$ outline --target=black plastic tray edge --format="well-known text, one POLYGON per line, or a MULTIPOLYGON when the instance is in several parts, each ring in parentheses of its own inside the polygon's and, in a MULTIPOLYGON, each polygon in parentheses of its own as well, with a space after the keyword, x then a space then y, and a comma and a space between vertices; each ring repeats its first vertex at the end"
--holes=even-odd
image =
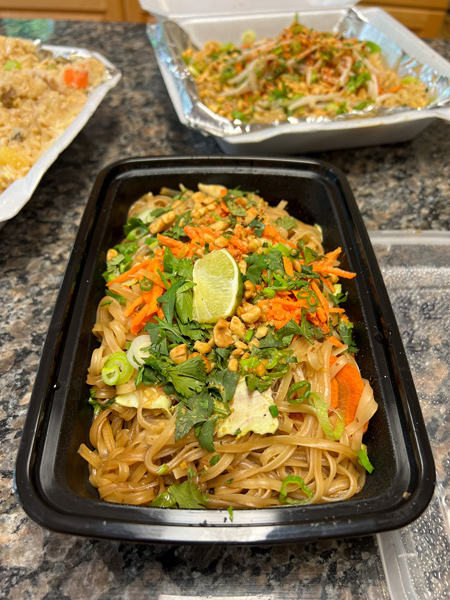
MULTIPOLYGON (((383 314, 385 321, 385 334, 398 348, 404 348, 370 240, 347 180, 338 169, 322 161, 310 159, 266 159, 258 157, 217 157, 201 156, 183 157, 171 156, 165 157, 131 158, 117 161, 105 167, 97 177, 84 213, 58 296, 35 382, 35 389, 40 386, 47 389, 51 383, 53 358, 57 351, 59 333, 63 325, 68 296, 86 246, 86 241, 96 213, 96 199, 107 180, 117 169, 132 162, 137 165, 155 161, 189 160, 224 163, 248 162, 249 166, 254 164, 277 166, 282 166, 284 162, 315 165, 333 173, 343 190, 361 244, 368 259, 366 266, 377 289, 377 295, 383 300, 383 314)), ((191 539, 198 527, 190 526, 176 527, 177 535, 172 538, 158 535, 154 530, 150 539, 146 528, 139 524, 114 522, 115 535, 111 536, 111 523, 100 523, 95 519, 85 518, 81 520, 76 516, 62 513, 49 506, 39 494, 33 481, 32 464, 43 401, 41 394, 41 401, 31 400, 19 448, 14 475, 16 491, 21 504, 27 514, 42 526, 55 531, 100 538, 147 542, 208 543, 220 543, 229 542, 225 529, 222 536, 219 527, 202 528, 201 539, 191 539)), ((417 465, 420 473, 425 474, 426 486, 422 483, 404 505, 397 508, 395 514, 395 529, 407 525, 424 511, 432 497, 435 481, 434 461, 412 378, 404 352, 395 357, 403 385, 413 403, 402 399, 417 465)), ((351 523, 333 523, 332 533, 321 531, 313 524, 303 524, 303 534, 290 536, 287 526, 240 526, 240 539, 232 541, 237 544, 280 543, 292 541, 312 541, 322 539, 365 535, 393 529, 392 514, 384 516, 378 514, 375 519, 364 515, 355 517, 351 523), (257 536, 251 534, 255 529, 259 532, 257 536), (265 534, 270 532, 269 540, 265 534)), ((236 529, 232 532, 236 539, 236 529)))

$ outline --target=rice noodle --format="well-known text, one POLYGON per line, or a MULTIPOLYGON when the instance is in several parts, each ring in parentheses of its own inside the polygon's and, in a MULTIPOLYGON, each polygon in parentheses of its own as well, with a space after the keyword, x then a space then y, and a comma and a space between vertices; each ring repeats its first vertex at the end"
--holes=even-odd
POLYGON ((263 39, 241 48, 232 44, 223 44, 217 41, 210 41, 200 50, 195 52, 191 49, 184 51, 183 57, 197 85, 198 94, 201 102, 218 115, 245 123, 274 123, 292 118, 297 119, 326 117, 331 118, 354 111, 372 116, 374 111, 382 107, 406 106, 417 109, 425 108, 430 99, 425 84, 412 76, 401 79, 398 73, 387 68, 381 56, 381 50, 376 44, 355 39, 348 39, 334 33, 314 31, 294 22, 273 39, 263 39))
MULTIPOLYGON (((104 296, 99 305, 93 331, 101 344, 92 354, 87 380, 97 412, 90 430, 90 448, 83 443, 78 452, 88 464, 90 482, 107 502, 150 505, 173 487, 187 482, 207 498, 207 508, 258 508, 278 506, 283 503, 283 493, 288 492, 289 502, 309 503, 345 501, 359 492, 365 481, 365 470, 358 460, 364 433, 377 408, 369 382, 361 379, 353 356, 338 335, 342 309, 336 307, 331 295, 338 276, 319 270, 320 265, 329 264, 332 273, 339 267, 338 251, 325 254, 320 229, 291 218, 285 200, 271 207, 257 194, 238 192, 229 200, 225 186, 200 184, 198 193, 180 186, 182 196, 146 194, 130 207, 128 217, 149 218, 149 231, 134 245, 125 239, 117 248, 126 253, 126 244, 135 249, 125 272, 117 271, 107 289, 118 297, 104 296), (307 311, 293 317, 288 323, 304 324, 301 315, 316 327, 313 339, 297 332, 282 346, 272 348, 267 339, 280 333, 285 326, 269 297, 261 292, 270 286, 262 277, 257 294, 243 298, 236 315, 227 317, 225 324, 232 331, 233 345, 219 345, 223 353, 229 348, 227 364, 216 371, 231 377, 238 363, 251 356, 248 334, 252 337, 254 349, 270 349, 267 361, 260 353, 258 367, 241 367, 239 382, 236 378, 229 413, 237 409, 238 393, 250 394, 250 377, 254 374, 262 380, 274 373, 268 363, 275 360, 281 371, 259 395, 252 395, 252 411, 265 393, 269 394, 272 419, 277 419, 273 432, 260 432, 251 428, 219 436, 219 427, 228 416, 225 408, 216 414, 211 448, 202 443, 196 426, 189 427, 180 434, 179 426, 180 412, 188 410, 188 400, 158 379, 135 379, 154 359, 155 330, 133 329, 133 323, 144 301, 138 282, 153 275, 149 260, 163 260, 155 281, 173 277, 166 261, 195 261, 206 252, 199 241, 209 239, 208 249, 210 253, 218 251, 219 238, 228 226, 232 229, 222 240, 244 273, 248 267, 247 259, 279 253, 286 272, 285 282, 300 281, 305 273, 317 272, 316 298, 323 310, 330 310, 328 324, 314 321, 316 312, 307 311), (350 381, 349 374, 363 386, 353 416, 339 437, 336 430, 347 414, 334 397, 336 383, 350 381), (133 375, 126 381, 110 386, 103 381, 103 370, 112 354, 128 350, 133 375), (258 320, 245 325, 245 310, 259 308, 258 320), (174 213, 165 223, 149 213, 163 209, 163 215, 174 213), (121 403, 129 392, 133 397, 134 407, 121 403), (148 403, 151 398, 170 400, 169 405, 148 403), (260 237, 256 235, 255 222, 263 223, 260 237), (232 323, 245 327, 240 333, 230 328, 232 323), (324 427, 323 402, 329 423, 324 427), (230 209, 239 214, 231 219, 230 209), (151 249, 146 255, 142 250, 143 246, 151 249)), ((189 351, 202 350, 206 366, 221 359, 212 346, 221 343, 214 325, 204 325, 210 343, 189 341, 189 351)), ((169 339, 169 346, 157 351, 176 367, 174 350, 180 347, 169 339)), ((281 302, 305 289, 300 283, 294 292, 278 292, 274 295, 281 302)), ((146 322, 156 324, 165 316, 160 312, 146 322)), ((110 269, 118 249, 108 251, 110 269)), ((252 290, 247 278, 245 290, 252 290)), ((345 277, 353 275, 340 270, 345 277)))

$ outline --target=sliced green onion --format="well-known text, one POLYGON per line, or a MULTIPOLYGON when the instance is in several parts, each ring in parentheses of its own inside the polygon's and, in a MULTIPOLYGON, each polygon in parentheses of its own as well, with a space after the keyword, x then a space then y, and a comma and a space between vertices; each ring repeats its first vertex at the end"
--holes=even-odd
POLYGON ((111 386, 116 385, 120 376, 120 370, 118 366, 114 365, 108 367, 103 367, 101 374, 103 380, 105 384, 111 386))
POLYGON ((276 249, 278 250, 284 255, 288 257, 292 256, 291 255, 291 249, 286 246, 280 242, 280 243, 277 244, 276 249))
POLYGON ((308 397, 311 391, 311 385, 308 381, 304 380, 293 384, 289 389, 287 395, 287 401, 292 404, 300 403, 308 397), (299 390, 304 390, 300 397, 295 399, 291 399, 291 395, 299 390))
POLYGON ((407 84, 405 85, 412 84, 416 84, 418 83, 418 79, 416 77, 412 76, 407 76, 403 78, 402 77, 401 82, 403 84, 407 84))
POLYGON ((372 464, 371 464, 367 454, 367 448, 365 444, 361 444, 361 450, 358 451, 358 457, 359 461, 358 462, 371 474, 374 469, 374 468, 372 464))
POLYGON ((153 289, 154 283, 153 281, 149 280, 145 277, 144 278, 144 279, 139 282, 139 286, 142 291, 147 292, 151 291, 153 289))
POLYGON ((133 229, 133 230, 129 232, 127 236, 127 240, 134 241, 135 241, 141 238, 148 233, 148 229, 145 227, 137 227, 133 229))
POLYGON ((376 43, 369 41, 365 41, 364 44, 369 50, 370 53, 377 53, 381 52, 381 48, 376 43))
POLYGON ((283 482, 280 490, 279 499, 280 503, 295 504, 302 504, 306 502, 313 497, 313 493, 306 485, 303 479, 299 476, 292 475, 285 478, 283 482), (286 489, 289 484, 298 484, 302 490, 308 497, 304 500, 294 500, 290 499, 287 495, 287 489, 286 489))
POLYGON ((267 287, 263 289, 261 291, 263 295, 269 298, 273 298, 276 294, 276 292, 274 289, 267 287))
POLYGON ((112 293, 109 289, 105 291, 105 295, 109 296, 115 299, 119 302, 120 305, 125 306, 126 304, 126 299, 122 296, 113 292, 112 293))
POLYGON ((159 475, 162 475, 166 473, 169 469, 168 465, 167 464, 163 464, 157 471, 158 476, 159 475))
POLYGON ((157 238, 156 238, 149 237, 144 240, 146 245, 150 246, 157 245, 158 243, 158 242, 157 238))
POLYGON ((270 362, 266 365, 266 369, 269 370, 274 368, 278 363, 282 355, 279 350, 275 349, 273 349, 273 353, 270 362))
POLYGON ((230 518, 230 519, 232 522, 234 517, 233 512, 233 508, 234 507, 230 506, 227 508, 230 518))
POLYGON ((259 364, 259 358, 256 356, 252 356, 248 358, 240 361, 241 366, 245 368, 246 370, 251 369, 255 369, 259 364))
POLYGON ((337 441, 341 438, 345 425, 344 417, 336 410, 336 414, 338 418, 338 422, 333 430, 328 414, 329 406, 318 394, 310 394, 309 400, 312 398, 311 404, 316 408, 319 423, 320 425, 327 436, 337 441))
POLYGON ((253 329, 249 329, 246 333, 244 339, 245 342, 247 343, 251 341, 253 334, 253 329))
POLYGON ((279 411, 277 406, 275 405, 271 405, 270 407, 269 405, 269 410, 273 418, 277 417, 279 415, 279 411))
POLYGON ((13 60, 8 60, 4 65, 3 69, 6 71, 10 71, 14 69, 21 69, 22 67, 20 63, 16 60, 12 59, 13 60))
POLYGON ((112 354, 108 357, 102 369, 102 380, 108 385, 121 385, 127 382, 133 374, 134 370, 130 363, 129 363, 125 352, 121 351, 112 354))

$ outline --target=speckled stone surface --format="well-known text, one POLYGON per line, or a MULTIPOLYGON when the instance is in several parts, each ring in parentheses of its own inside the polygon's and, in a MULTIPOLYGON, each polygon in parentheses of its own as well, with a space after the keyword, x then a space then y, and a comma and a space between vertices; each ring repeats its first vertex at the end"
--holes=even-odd
MULTIPOLYGON (((111 91, 82 132, 47 172, 27 206, 0 231, 0 374, 0 598, 23 599, 106 600, 159 598, 165 600, 183 597, 234 597, 286 599, 388 599, 387 586, 375 537, 283 546, 253 547, 208 546, 200 548, 140 545, 90 540, 48 532, 29 519, 20 507, 13 488, 13 470, 21 433, 41 352, 65 267, 90 190, 100 168, 117 159, 143 155, 221 154, 215 141, 181 126, 171 105, 143 25, 101 23, 4 21, 0 23, 0 33, 41 39, 51 44, 76 45, 98 50, 122 70, 123 78, 117 87, 111 91)), ((450 123, 435 122, 412 142, 390 146, 322 153, 316 156, 335 165, 347 175, 368 229, 423 229, 450 230, 450 123)), ((450 41, 432 41, 430 45, 445 57, 450 59, 450 41)), ((442 361, 440 377, 448 377, 448 366, 442 361)), ((442 468, 448 468, 448 453, 442 456, 442 468)), ((444 384, 440 382, 439 392, 442 399, 444 384)))

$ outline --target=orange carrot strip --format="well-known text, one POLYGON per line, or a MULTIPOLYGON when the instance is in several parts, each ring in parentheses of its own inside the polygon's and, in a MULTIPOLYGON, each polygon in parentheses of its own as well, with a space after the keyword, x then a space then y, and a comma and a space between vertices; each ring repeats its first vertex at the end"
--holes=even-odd
POLYGON ((318 318, 322 323, 326 323, 327 321, 327 316, 324 310, 320 305, 317 309, 317 314, 318 318))
POLYGON ((232 236, 229 241, 230 241, 230 243, 243 252, 246 253, 248 252, 248 248, 246 244, 245 244, 235 236, 232 236))
POLYGON ((286 274, 292 277, 294 276, 294 271, 292 261, 288 257, 284 256, 283 257, 283 261, 284 267, 286 274))
POLYGON ((336 375, 334 379, 336 379, 338 384, 339 394, 338 407, 343 413, 345 421, 345 426, 349 425, 354 420, 360 398, 364 389, 364 384, 357 367, 347 363, 336 375))
POLYGON ((158 308, 158 304, 157 299, 165 292, 164 288, 154 283, 153 289, 148 292, 144 292, 143 295, 144 299, 152 313, 157 312, 158 308))
POLYGON ((337 259, 337 258, 341 252, 341 248, 339 247, 332 251, 325 254, 327 255, 325 255, 329 261, 330 262, 332 262, 337 259))
MULTIPOLYGON (((166 287, 164 283, 161 279, 159 275, 156 273, 149 272, 145 270, 143 275, 149 280, 154 282, 153 283, 165 289, 166 287)), ((162 271, 162 267, 160 270, 162 271)))
POLYGON ((331 406, 336 409, 337 409, 339 405, 339 386, 336 378, 334 378, 330 380, 331 386, 331 406))
POLYGON ((171 238, 167 236, 164 236, 160 234, 157 234, 157 238, 159 242, 162 246, 165 246, 176 249, 181 249, 184 245, 183 243, 177 240, 171 238))
MULTIPOLYGON (((337 339, 335 336, 330 336, 327 338, 334 346, 338 347, 342 347, 344 344, 338 340, 337 339)), ((330 364, 332 364, 334 363, 331 363, 331 359, 330 360, 330 364)), ((332 358, 336 358, 334 357, 333 357, 332 358)))
POLYGON ((136 265, 130 269, 106 284, 109 287, 113 283, 121 283, 127 280, 132 275, 141 269, 145 268, 155 259, 147 259, 141 263, 136 265))
POLYGON ((273 240, 289 246, 296 249, 296 245, 283 238, 279 232, 271 225, 266 225, 263 231, 262 236, 266 238, 267 239, 273 239, 273 240))
POLYGON ((201 243, 203 246, 203 242, 202 238, 199 233, 199 229, 191 226, 185 226, 184 229, 185 234, 192 240, 201 243))
POLYGON ((144 298, 142 294, 139 297, 129 305, 123 312, 123 316, 127 318, 128 317, 134 312, 137 307, 141 305, 144 301, 144 298))
POLYGON ((221 189, 220 193, 220 197, 223 198, 228 192, 229 191, 225 188, 221 189))
POLYGON ((329 305, 326 299, 315 281, 313 280, 311 283, 311 287, 315 293, 326 315, 329 311, 329 305))
POLYGON ((344 278, 351 279, 355 277, 356 273, 349 272, 335 267, 327 267, 323 270, 329 274, 333 274, 344 278))
POLYGON ((136 335, 142 328, 146 321, 146 318, 148 315, 149 306, 146 303, 141 309, 135 316, 131 322, 130 329, 131 333, 136 335))

